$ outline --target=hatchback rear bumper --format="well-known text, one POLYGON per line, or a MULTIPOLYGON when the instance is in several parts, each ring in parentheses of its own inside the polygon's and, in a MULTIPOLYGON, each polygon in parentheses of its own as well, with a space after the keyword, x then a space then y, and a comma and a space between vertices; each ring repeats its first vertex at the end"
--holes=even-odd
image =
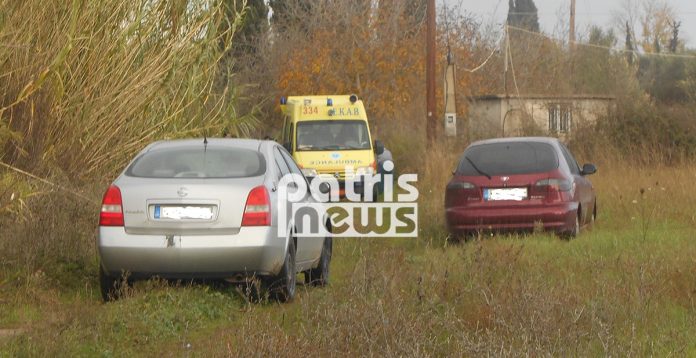
POLYGON ((569 203, 506 207, 462 207, 446 208, 446 218, 448 229, 451 233, 462 234, 480 231, 528 231, 540 226, 547 230, 558 232, 569 232, 574 229, 577 212, 578 203, 569 203))
POLYGON ((134 235, 126 233, 123 227, 100 227, 98 235, 98 247, 102 267, 107 274, 116 276, 126 272, 134 278, 143 278, 155 276, 166 278, 194 279, 199 278, 228 278, 240 275, 250 276, 255 275, 272 275, 280 271, 285 257, 286 241, 282 238, 278 238, 275 227, 243 227, 237 235, 202 235, 198 236, 134 235))

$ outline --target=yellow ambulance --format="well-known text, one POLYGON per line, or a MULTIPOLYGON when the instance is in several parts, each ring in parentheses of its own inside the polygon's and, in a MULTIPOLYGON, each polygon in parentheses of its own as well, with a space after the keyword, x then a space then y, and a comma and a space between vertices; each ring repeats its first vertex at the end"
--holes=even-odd
POLYGON ((377 164, 376 157, 384 151, 384 145, 378 140, 372 141, 365 109, 362 101, 355 95, 328 95, 326 96, 292 96, 281 99, 281 110, 285 116, 281 142, 292 155, 300 166, 304 174, 309 178, 313 177, 332 176, 339 180, 343 192, 346 180, 351 178, 356 181, 356 193, 363 193, 359 177, 376 173, 377 164))

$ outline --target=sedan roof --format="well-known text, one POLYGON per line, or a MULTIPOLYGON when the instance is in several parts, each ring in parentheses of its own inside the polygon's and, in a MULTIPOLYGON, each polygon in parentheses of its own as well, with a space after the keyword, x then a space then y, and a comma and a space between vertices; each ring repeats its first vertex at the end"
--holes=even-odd
MULTIPOLYGON (((248 149, 254 150, 258 150, 261 145, 265 141, 254 139, 226 138, 207 138, 208 145, 217 146, 223 146, 248 149)), ((160 149, 165 149, 201 146, 204 142, 204 138, 196 138, 194 139, 189 139, 167 140, 155 142, 151 144, 147 150, 160 149)))

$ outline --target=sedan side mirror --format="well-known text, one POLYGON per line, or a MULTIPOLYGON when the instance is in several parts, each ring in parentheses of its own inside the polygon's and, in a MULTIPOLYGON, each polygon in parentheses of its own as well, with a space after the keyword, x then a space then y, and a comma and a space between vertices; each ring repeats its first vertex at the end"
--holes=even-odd
POLYGON ((377 155, 380 155, 384 153, 384 144, 379 140, 375 140, 374 143, 374 150, 377 155))
POLYGON ((597 169, 595 165, 593 164, 584 164, 582 170, 581 174, 584 175, 591 175, 596 173, 597 171, 597 169))

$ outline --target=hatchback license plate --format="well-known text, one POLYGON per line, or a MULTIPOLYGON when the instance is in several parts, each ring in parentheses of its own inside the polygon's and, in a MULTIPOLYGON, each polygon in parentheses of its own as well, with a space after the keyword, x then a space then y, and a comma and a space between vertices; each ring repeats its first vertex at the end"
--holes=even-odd
POLYGON ((187 220, 185 219, 204 220, 211 220, 213 217, 213 211, 212 207, 204 206, 167 206, 155 205, 154 212, 154 218, 158 219, 187 220))
POLYGON ((484 191, 484 200, 489 201, 507 200, 520 201, 526 199, 528 195, 527 188, 501 188, 493 189, 486 188, 484 191))

